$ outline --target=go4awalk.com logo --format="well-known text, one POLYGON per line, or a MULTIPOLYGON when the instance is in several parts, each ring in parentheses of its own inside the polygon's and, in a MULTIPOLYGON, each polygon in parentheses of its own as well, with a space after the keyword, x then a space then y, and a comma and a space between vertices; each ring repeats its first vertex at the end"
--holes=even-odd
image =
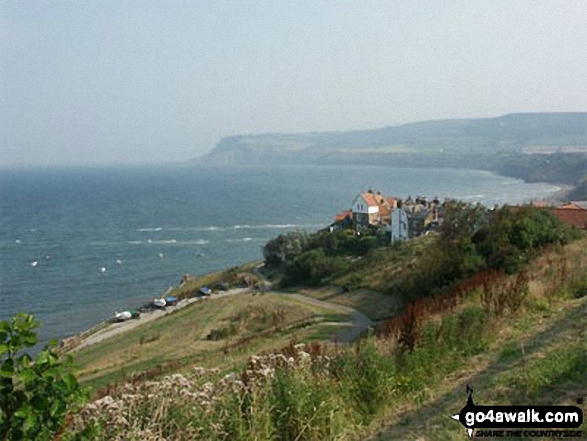
MULTIPOLYGON (((477 437, 482 438, 500 437, 498 438, 517 437, 581 438, 583 434, 581 430, 569 430, 579 428, 583 422, 583 412, 578 406, 484 406, 474 404, 472 396, 473 390, 467 385, 468 400, 466 405, 458 413, 450 417, 461 423, 467 431, 469 438, 475 433, 477 437)), ((582 403, 581 398, 577 403, 582 403)))

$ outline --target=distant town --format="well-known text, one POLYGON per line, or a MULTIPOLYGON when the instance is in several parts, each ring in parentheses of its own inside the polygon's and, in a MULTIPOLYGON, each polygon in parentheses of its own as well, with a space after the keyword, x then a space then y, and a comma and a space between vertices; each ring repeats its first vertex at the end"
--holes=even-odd
MULTIPOLYGON (((430 199, 419 196, 414 198, 410 196, 404 200, 391 196, 387 196, 380 191, 371 189, 360 192, 353 200, 350 208, 335 215, 334 221, 329 227, 330 231, 352 230, 355 235, 368 234, 390 234, 391 242, 406 240, 411 238, 436 232, 443 222, 447 205, 451 202, 450 198, 441 200, 437 197, 430 199)), ((549 211, 564 224, 581 229, 587 229, 587 201, 572 201, 559 204, 551 204, 545 201, 535 201, 528 204, 538 209, 549 211)), ((510 209, 517 210, 521 206, 511 206, 510 209)))

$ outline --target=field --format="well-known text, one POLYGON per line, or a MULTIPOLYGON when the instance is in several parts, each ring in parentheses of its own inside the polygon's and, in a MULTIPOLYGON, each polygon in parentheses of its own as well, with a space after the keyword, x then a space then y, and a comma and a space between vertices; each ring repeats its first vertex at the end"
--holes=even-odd
MULTIPOLYGON (((88 407, 85 419, 101 417, 112 423, 103 426, 99 439, 203 439, 212 440, 285 439, 290 440, 355 439, 386 440, 390 439, 459 440, 466 437, 463 426, 449 418, 464 406, 467 398, 466 385, 473 387, 475 403, 479 405, 536 405, 545 404, 578 405, 587 395, 587 280, 584 275, 587 264, 586 238, 566 246, 550 248, 516 275, 500 274, 487 279, 473 277, 466 291, 453 292, 455 302, 446 302, 450 298, 417 300, 411 320, 402 320, 410 316, 409 309, 400 317, 398 333, 381 330, 351 346, 281 344, 275 337, 275 353, 261 352, 271 346, 262 344, 245 348, 258 353, 239 365, 230 353, 224 361, 212 355, 207 366, 218 365, 221 369, 179 368, 153 381, 126 384, 88 407), (525 274, 522 303, 503 305, 487 300, 502 292, 518 296, 512 289, 520 274, 525 274), (406 337, 411 334, 416 339, 410 350, 406 337)), ((223 329, 238 316, 245 321, 257 313, 254 328, 266 313, 258 313, 252 295, 244 302, 221 315, 201 328, 200 333, 223 329)), ((326 321, 311 331, 320 334, 329 322, 341 323, 345 318, 341 310, 302 312, 296 309, 291 321, 321 313, 326 321)), ((295 295, 267 294, 256 298, 298 301, 295 295)), ((317 307, 316 300, 309 300, 304 306, 317 307)))
POLYGON ((271 350, 283 346, 292 339, 303 339, 307 337, 327 339, 338 332, 350 319, 347 311, 311 302, 285 294, 267 293, 251 293, 219 298, 213 298, 191 304, 166 316, 86 348, 74 353, 74 359, 79 368, 78 375, 83 383, 96 387, 130 378, 136 374, 150 370, 159 373, 189 364, 195 364, 208 367, 219 366, 227 370, 234 370, 244 362, 250 354, 271 350))
POLYGON ((438 388, 428 390, 416 401, 392 410, 383 427, 371 441, 379 441, 395 439, 450 440, 462 440, 465 436, 465 429, 458 423, 446 417, 459 412, 466 403, 466 384, 474 387, 474 400, 477 405, 536 405, 545 404, 576 405, 578 400, 587 397, 587 298, 558 303, 526 314, 514 323, 501 323, 498 338, 491 345, 488 351, 469 360, 459 369, 440 383, 438 388))

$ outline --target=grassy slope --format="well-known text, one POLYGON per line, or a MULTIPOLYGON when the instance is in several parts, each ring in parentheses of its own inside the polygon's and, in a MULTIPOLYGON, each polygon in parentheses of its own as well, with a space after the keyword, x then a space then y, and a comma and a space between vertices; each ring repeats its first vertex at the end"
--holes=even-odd
POLYGON ((447 417, 456 413, 466 404, 466 384, 473 386, 476 404, 494 405, 519 404, 549 404, 576 405, 576 399, 587 397, 587 298, 562 303, 542 312, 528 315, 510 327, 504 324, 499 340, 494 343, 489 351, 471 359, 469 364, 448 377, 439 387, 428 391, 429 399, 419 407, 412 403, 393 409, 384 421, 385 426, 373 440, 413 439, 426 440, 464 440, 464 427, 447 417))
MULTIPOLYGON (((367 339, 375 345, 379 355, 359 350, 360 345, 345 353, 351 355, 341 362, 351 382, 329 377, 319 381, 302 369, 296 371, 286 384, 293 396, 267 393, 252 423, 260 434, 275 405, 287 410, 286 422, 299 424, 291 439, 338 439, 407 440, 466 439, 464 428, 447 417, 461 409, 466 400, 465 384, 473 385, 476 404, 575 404, 578 397, 587 398, 587 278, 587 238, 564 247, 547 251, 527 268, 531 276, 528 294, 520 310, 495 315, 491 312, 482 316, 462 313, 474 309, 482 313, 480 293, 476 290, 451 312, 432 313, 424 324, 432 324, 432 339, 422 339, 414 351, 405 355, 404 362, 394 363, 396 341, 394 336, 367 339), (371 419, 358 417, 363 402, 376 403, 371 419), (381 402, 363 397, 357 402, 356 391, 363 391, 386 398, 381 402), (476 317, 463 323, 444 319, 476 317), (460 340, 472 342, 473 346, 460 344, 460 340), (485 320, 480 329, 474 325, 485 320), (364 366, 360 372, 354 366, 364 366), (332 412, 341 414, 336 419, 332 412)), ((208 366, 220 366, 222 370, 239 370, 248 354, 283 347, 290 334, 258 339, 238 353, 221 354, 221 348, 204 354, 197 354, 190 360, 208 366)), ((242 402, 235 407, 222 401, 213 427, 229 427, 243 416, 242 402)), ((190 329, 206 319, 206 315, 198 315, 182 330, 180 343, 168 342, 182 354, 190 340, 190 329)), ((246 305, 255 300, 273 298, 294 300, 283 295, 267 294, 262 296, 241 297, 246 305)), ((215 319, 203 333, 226 322, 226 318, 242 310, 237 308, 215 319)), ((323 313, 328 321, 344 320, 337 308, 323 313)), ((248 429, 244 425, 239 439, 247 439, 248 429)), ((218 303, 214 312, 207 310, 208 315, 222 313, 218 303)), ((221 431, 214 430, 217 439, 224 439, 221 431)), ((173 429, 178 438, 188 433, 173 429)), ((172 423, 183 427, 181 417, 172 423)), ((122 347, 118 355, 128 356, 122 347)), ((180 405, 178 412, 190 412, 180 405)), ((323 332, 310 327, 313 333, 323 332)), ((182 312, 190 316, 190 309, 182 312)))
POLYGON ((178 366, 185 363, 197 364, 208 367, 219 366, 229 369, 243 363, 250 354, 283 346, 294 337, 301 338, 319 335, 326 337, 338 331, 339 327, 331 325, 327 328, 319 322, 347 322, 346 315, 340 311, 302 302, 284 295, 270 294, 246 294, 207 300, 192 304, 169 315, 74 353, 75 362, 80 368, 78 373, 83 383, 95 386, 102 386, 161 364, 174 363, 178 366), (210 341, 205 338, 214 329, 219 329, 229 325, 231 319, 248 310, 270 314, 279 311, 284 312, 284 320, 278 324, 283 330, 274 334, 272 323, 245 326, 234 336, 218 341, 210 341), (250 336, 254 338, 236 347, 238 339, 250 336), (295 329, 287 328, 292 325, 299 325, 295 329))
MULTIPOLYGON (((378 432, 373 440, 417 439, 422 440, 464 440, 464 428, 459 424, 449 419, 449 415, 456 413, 466 404, 465 385, 470 384, 475 390, 474 397, 477 404, 550 404, 575 405, 578 398, 587 398, 587 297, 576 299, 569 293, 558 293, 556 297, 545 297, 546 286, 541 278, 530 285, 530 296, 523 311, 514 316, 503 318, 495 328, 489 350, 470 359, 468 363, 450 375, 439 384, 428 389, 416 399, 412 397, 391 405, 385 415, 360 435, 360 439, 373 432, 378 432)), ((562 255, 583 269, 587 266, 587 240, 583 239, 567 247, 562 255)), ((557 258, 556 253, 550 253, 533 264, 534 268, 542 268, 542 274, 548 274, 557 258)), ((587 426, 585 421, 581 429, 585 433, 587 426)), ((584 413, 587 406, 583 405, 584 413)))
POLYGON ((427 250, 436 238, 432 236, 423 236, 404 243, 401 248, 386 247, 374 249, 365 256, 354 259, 351 271, 330 280, 328 286, 310 289, 298 289, 297 291, 306 296, 356 309, 375 321, 395 316, 402 310, 403 303, 399 296, 390 293, 396 283, 401 283, 402 275, 407 273, 414 265, 416 261, 429 258, 427 250))

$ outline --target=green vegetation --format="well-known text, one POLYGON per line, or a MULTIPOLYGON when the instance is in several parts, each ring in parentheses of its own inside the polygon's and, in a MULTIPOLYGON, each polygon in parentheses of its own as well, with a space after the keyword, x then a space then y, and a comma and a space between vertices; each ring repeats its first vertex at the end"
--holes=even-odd
MULTIPOLYGON (((563 245, 579 234, 567 228, 548 212, 528 207, 513 212, 506 207, 489 211, 483 206, 453 201, 447 207, 439 237, 422 237, 408 242, 391 245, 385 236, 354 236, 345 232, 334 233, 322 232, 304 238, 303 245, 296 247, 289 246, 290 254, 281 253, 284 259, 267 261, 267 265, 274 268, 270 275, 284 287, 322 287, 333 286, 348 292, 363 289, 389 294, 407 301, 422 297, 438 295, 450 289, 464 279, 481 270, 502 270, 508 273, 516 272, 540 253, 540 249, 546 246, 563 245)), ((269 242, 265 249, 277 249, 276 244, 288 244, 292 237, 284 235, 269 242)), ((390 307, 395 303, 390 300, 390 307)))
POLYGON ((263 250, 266 264, 270 267, 272 266, 279 265, 301 253, 303 249, 307 246, 307 234, 303 231, 292 231, 280 235, 276 238, 269 241, 265 246, 263 250))
MULTIPOLYGON (((365 256, 373 250, 389 245, 388 239, 383 236, 374 237, 365 235, 361 236, 354 236, 345 232, 332 233, 326 232, 320 232, 310 236, 303 235, 303 241, 298 239, 300 233, 287 233, 269 241, 264 248, 264 253, 267 259, 266 264, 269 269, 277 269, 282 287, 301 285, 312 286, 320 286, 348 272, 354 264, 356 259, 365 256), (276 250, 287 249, 287 253, 279 251, 280 259, 274 258, 276 250)), ((275 272, 271 275, 276 276, 275 272)))
POLYGON ((473 150, 475 154, 486 153, 521 152, 524 146, 560 146, 587 146, 587 113, 561 113, 510 114, 494 118, 464 119, 457 120, 423 121, 371 130, 294 134, 272 134, 233 136, 222 139, 205 160, 209 162, 249 163, 254 162, 296 162, 309 161, 326 163, 325 159, 336 160, 346 156, 353 156, 355 160, 366 157, 376 158, 387 152, 416 152, 422 154, 442 150, 446 153, 469 154, 473 150))
MULTIPOLYGON (((332 321, 332 314, 339 312, 322 306, 318 306, 286 295, 269 293, 241 294, 218 298, 212 298, 191 304, 166 316, 82 349, 73 354, 76 363, 79 367, 78 374, 82 383, 98 388, 140 376, 144 378, 155 377, 193 363, 209 367, 221 365, 226 369, 241 365, 251 353, 275 349, 297 336, 301 338, 314 332, 314 327, 320 323, 332 321)), ((332 326, 331 335, 337 332, 339 328, 332 326)))
POLYGON ((520 178, 528 182, 545 182, 575 184, 587 177, 587 156, 583 153, 554 153, 549 155, 537 154, 525 154, 509 155, 501 157, 496 165, 495 171, 500 174, 520 178))
MULTIPOLYGON (((0 321, 0 437, 4 440, 50 440, 62 433, 72 414, 80 409, 86 398, 86 392, 80 388, 75 377, 70 373, 71 359, 60 360, 53 345, 43 348, 34 359, 27 353, 21 350, 35 346, 38 340, 34 331, 39 325, 31 315, 19 314, 10 321, 0 321)), ((90 435, 93 426, 89 423, 79 435, 90 435)))
POLYGON ((286 309, 279 307, 275 310, 259 305, 250 305, 228 319, 229 323, 219 328, 211 330, 207 337, 208 340, 221 340, 245 332, 262 332, 270 326, 275 327, 282 326, 285 322, 287 313, 286 309))
POLYGON ((150 382, 129 384, 94 404, 76 427, 93 418, 105 418, 100 440, 120 437, 225 440, 272 439, 291 440, 364 439, 381 428, 383 420, 391 425, 381 433, 382 439, 415 439, 426 434, 433 439, 460 439, 464 436, 462 426, 446 417, 463 406, 466 398, 464 384, 475 387, 476 401, 485 404, 546 403, 574 403, 576 393, 587 386, 585 372, 587 298, 576 298, 586 283, 587 249, 583 240, 547 252, 523 268, 530 275, 522 283, 528 291, 517 308, 487 309, 483 297, 484 281, 505 286, 516 281, 518 274, 501 273, 493 278, 470 279, 466 289, 452 292, 442 299, 426 298, 414 303, 408 311, 349 348, 313 344, 307 345, 291 343, 276 353, 250 357, 246 367, 223 377, 216 371, 197 368, 150 382), (127 423, 118 425, 107 423, 122 418, 127 423))
POLYGON ((573 200, 577 201, 582 200, 587 200, 587 176, 578 182, 575 188, 569 192, 568 196, 567 196, 569 200, 573 200))
POLYGON ((587 159, 584 148, 587 144, 587 113, 547 113, 511 114, 494 118, 430 121, 424 121, 372 130, 361 130, 346 132, 303 134, 273 134, 234 136, 222 139, 214 149, 205 159, 207 163, 215 162, 225 164, 275 163, 314 164, 390 165, 395 167, 470 168, 489 170, 502 175, 523 179, 528 182, 545 182, 574 185, 581 188, 569 196, 573 200, 584 200, 587 195, 580 183, 586 179, 587 159))
MULTIPOLYGON (((267 274, 281 286, 316 298, 356 306, 375 318, 386 318, 352 345, 327 344, 322 341, 351 322, 349 310, 292 294, 255 291, 203 300, 75 353, 81 383, 93 386, 96 399, 77 413, 85 397, 77 382, 51 348, 44 349, 35 360, 18 350, 36 343, 32 316, 20 316, 0 324, 0 388, 0 425, 4 439, 48 439, 52 438, 218 440, 276 439, 286 440, 363 439, 388 424, 381 436, 388 439, 418 439, 424 429, 436 439, 462 438, 461 427, 446 417, 463 406, 463 384, 474 384, 477 400, 487 404, 544 403, 567 403, 580 391, 586 391, 587 240, 544 211, 528 208, 486 210, 483 206, 449 202, 439 233, 391 246, 386 237, 323 232, 309 236, 301 232, 288 233, 269 242, 265 248, 267 274), (433 423, 433 430, 414 425, 415 418, 433 423)), ((189 297, 202 286, 267 286, 257 263, 194 279, 185 278, 174 294, 189 297)))

